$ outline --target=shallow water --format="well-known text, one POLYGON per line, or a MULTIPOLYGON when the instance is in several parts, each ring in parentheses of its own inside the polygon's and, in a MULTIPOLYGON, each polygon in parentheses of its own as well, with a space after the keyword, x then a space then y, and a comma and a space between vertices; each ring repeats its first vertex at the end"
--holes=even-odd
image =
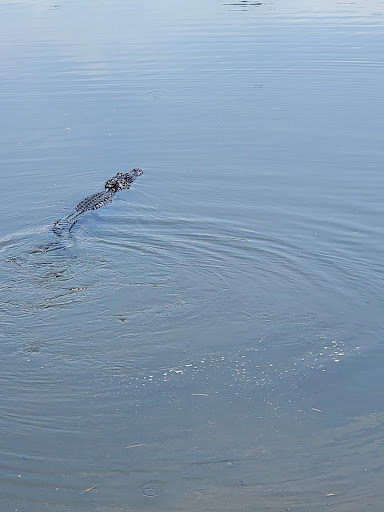
POLYGON ((218 1, 170 2, 32 2, 0 1, 0 127, 1 231, 0 235, 1 345, 0 372, 0 506, 2 512, 172 510, 357 512, 382 510, 384 399, 382 388, 383 236, 383 62, 384 2, 359 3, 218 1), (81 218, 68 236, 56 237, 50 227, 115 173, 141 167, 145 172, 129 190, 119 192, 112 203, 81 218))

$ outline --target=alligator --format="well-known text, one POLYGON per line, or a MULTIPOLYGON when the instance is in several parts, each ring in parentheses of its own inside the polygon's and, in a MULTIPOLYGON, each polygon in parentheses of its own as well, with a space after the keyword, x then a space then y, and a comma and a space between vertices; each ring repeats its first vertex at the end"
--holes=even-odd
POLYGON ((52 229, 55 233, 59 234, 64 231, 69 232, 83 214, 88 211, 97 209, 112 201, 112 199, 116 192, 125 189, 129 189, 134 180, 144 172, 139 168, 134 168, 133 170, 125 174, 120 172, 110 179, 105 182, 105 190, 101 192, 91 194, 77 204, 73 212, 55 222, 52 229))

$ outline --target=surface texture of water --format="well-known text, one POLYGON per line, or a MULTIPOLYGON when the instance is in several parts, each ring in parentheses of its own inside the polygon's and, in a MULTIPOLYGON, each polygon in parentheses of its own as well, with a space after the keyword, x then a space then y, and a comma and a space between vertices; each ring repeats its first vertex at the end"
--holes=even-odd
POLYGON ((0 512, 177 511, 349 512, 382 511, 384 405, 382 385, 383 347, 383 160, 384 2, 278 1, 152 1, 66 2, 1 0, 0 5, 0 176, 2 192, 0 246, 0 512), (111 205, 85 215, 67 237, 58 237, 50 230, 53 222, 67 214, 85 196, 102 190, 105 179, 139 166, 145 171, 129 191, 120 191, 111 205))

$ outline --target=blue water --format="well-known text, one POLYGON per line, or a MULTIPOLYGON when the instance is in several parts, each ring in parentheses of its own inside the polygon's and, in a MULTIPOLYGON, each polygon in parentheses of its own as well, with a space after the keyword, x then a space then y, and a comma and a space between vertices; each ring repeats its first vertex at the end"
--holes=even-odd
POLYGON ((33 2, 0 1, 0 178, 1 182, 0 281, 0 512, 177 511, 349 512, 382 511, 384 408, 383 367, 384 147, 383 58, 384 2, 273 2, 206 0, 184 3, 168 1, 57 2, 37 0, 33 2), (145 170, 131 188, 117 193, 112 203, 83 216, 68 235, 59 237, 50 228, 86 196, 102 190, 105 180, 135 167, 145 170))

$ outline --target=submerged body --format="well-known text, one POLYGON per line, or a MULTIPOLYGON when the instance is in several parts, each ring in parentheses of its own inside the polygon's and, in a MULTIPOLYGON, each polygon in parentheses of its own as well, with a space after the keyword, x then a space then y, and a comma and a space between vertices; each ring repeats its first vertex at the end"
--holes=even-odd
POLYGON ((113 197, 118 190, 129 189, 134 180, 144 172, 140 169, 136 168, 128 173, 118 173, 112 178, 105 182, 105 190, 101 192, 95 193, 88 196, 77 204, 74 211, 61 219, 55 222, 53 229, 54 232, 59 234, 65 230, 69 232, 82 214, 88 211, 97 209, 112 201, 113 197))

